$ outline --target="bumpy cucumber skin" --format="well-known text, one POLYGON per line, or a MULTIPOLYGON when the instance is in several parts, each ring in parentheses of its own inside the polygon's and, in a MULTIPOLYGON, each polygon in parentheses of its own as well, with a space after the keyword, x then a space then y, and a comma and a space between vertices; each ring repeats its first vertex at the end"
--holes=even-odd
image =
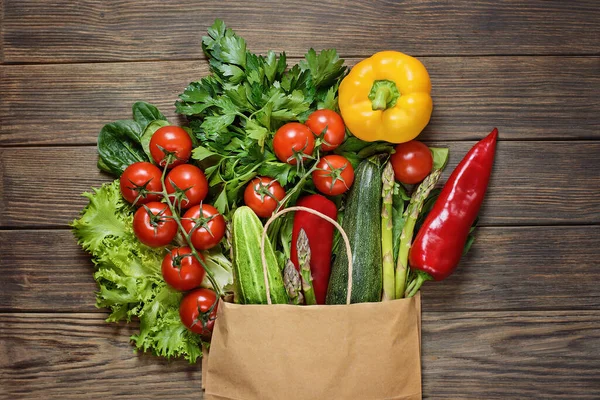
MULTIPOLYGON (((351 303, 372 302, 381 301, 382 285, 381 213, 381 195, 382 187, 381 172, 378 164, 370 158, 361 162, 356 170, 354 183, 348 195, 342 226, 349 239, 352 251, 353 280, 351 298, 351 303)), ((326 304, 346 304, 348 276, 348 259, 345 251, 341 251, 333 263, 328 289, 326 304)))
MULTIPOLYGON (((235 285, 235 302, 242 304, 267 304, 267 300, 260 251, 260 241, 262 236, 263 226, 256 214, 248 207, 242 206, 235 211, 232 220, 233 266, 235 285)), ((288 304, 288 298, 274 251, 268 238, 265 242, 265 252, 268 270, 271 299, 273 304, 288 304)))

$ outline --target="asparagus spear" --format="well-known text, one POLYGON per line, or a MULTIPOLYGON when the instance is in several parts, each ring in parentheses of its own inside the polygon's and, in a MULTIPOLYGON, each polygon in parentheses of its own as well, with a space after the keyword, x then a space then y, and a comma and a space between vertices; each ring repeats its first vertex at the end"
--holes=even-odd
POLYGON ((382 175, 382 194, 383 202, 381 214, 382 220, 381 228, 382 232, 383 273, 383 295, 382 300, 391 300, 395 299, 395 275, 394 268, 393 245, 392 199, 394 183, 394 170, 390 161, 386 165, 382 175))
POLYGON ((300 274, 299 273, 290 259, 287 259, 285 267, 284 266, 283 277, 284 285, 291 303, 296 305, 303 304, 304 298, 301 290, 302 286, 300 274))
POLYGON ((401 234, 398 258, 396 269, 395 297, 400 298, 404 297, 407 278, 408 257, 413 235, 414 228, 419 214, 423 206, 425 200, 439 179, 442 171, 436 168, 418 187, 413 194, 409 204, 404 214, 406 221, 401 234))
POLYGON ((315 295, 312 284, 312 277, 310 267, 310 263, 311 253, 308 238, 304 229, 301 229, 298 236, 297 243, 297 248, 298 260, 302 281, 302 286, 307 306, 308 305, 313 305, 317 304, 315 295))

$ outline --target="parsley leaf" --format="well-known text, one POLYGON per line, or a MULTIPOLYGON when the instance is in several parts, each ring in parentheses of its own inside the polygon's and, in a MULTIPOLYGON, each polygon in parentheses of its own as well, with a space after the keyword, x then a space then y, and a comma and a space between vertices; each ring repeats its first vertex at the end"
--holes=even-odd
POLYGON ((248 51, 245 40, 238 36, 220 20, 216 20, 202 39, 202 48, 208 59, 212 74, 188 85, 176 103, 177 112, 187 116, 192 130, 201 145, 193 154, 193 158, 201 162, 211 185, 216 185, 212 192, 215 206, 222 212, 226 213, 236 208, 241 202, 241 189, 257 174, 274 177, 288 189, 300 180, 297 168, 281 162, 273 155, 271 139, 282 125, 291 121, 305 121, 310 113, 319 108, 337 109, 337 89, 346 72, 346 68, 334 49, 318 52, 311 48, 301 62, 288 68, 286 54, 269 51, 264 56, 248 51))

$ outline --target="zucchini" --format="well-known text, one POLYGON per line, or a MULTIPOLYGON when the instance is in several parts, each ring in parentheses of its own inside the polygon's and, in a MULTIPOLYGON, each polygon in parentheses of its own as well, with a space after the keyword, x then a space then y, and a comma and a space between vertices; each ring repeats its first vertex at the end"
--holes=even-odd
MULTIPOLYGON (((382 182, 378 159, 373 157, 361 162, 356 170, 354 183, 348 194, 342 226, 348 237, 352 251, 352 274, 353 280, 351 298, 351 303, 370 302, 377 302, 381 301, 382 285, 381 213, 381 202, 382 182)), ((342 245, 340 251, 333 263, 331 273, 326 300, 326 304, 346 304, 348 277, 348 259, 342 245)))
MULTIPOLYGON (((232 220, 232 240, 235 302, 243 304, 267 304, 263 270, 260 251, 260 242, 262 237, 263 225, 257 216, 249 207, 243 206, 235 210, 232 220)), ((274 251, 268 237, 265 242, 265 251, 272 304, 288 304, 288 298, 274 251)))

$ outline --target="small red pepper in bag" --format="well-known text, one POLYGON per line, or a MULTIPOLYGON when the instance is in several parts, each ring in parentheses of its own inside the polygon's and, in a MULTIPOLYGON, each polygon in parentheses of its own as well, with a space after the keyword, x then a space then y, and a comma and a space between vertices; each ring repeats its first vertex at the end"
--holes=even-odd
MULTIPOLYGON (((334 227, 331 223, 319 217, 303 211, 296 211, 294 217, 294 221, 292 235, 291 260, 298 271, 299 266, 296 246, 300 230, 304 229, 308 237, 311 254, 310 265, 313 280, 312 282, 317 304, 325 304, 326 295, 331 271, 331 261, 333 241, 334 227)), ((303 197, 295 205, 313 209, 322 213, 337 221, 337 207, 332 201, 321 195, 316 194, 303 197)))
POLYGON ((417 276, 412 287, 407 288, 407 298, 414 294, 425 280, 433 279, 438 281, 447 278, 456 268, 460 260, 470 229, 478 214, 488 186, 493 164, 498 131, 495 127, 488 136, 477 143, 467 154, 452 173, 442 190, 436 202, 424 222, 411 246, 409 257, 410 268, 417 271, 417 276))

